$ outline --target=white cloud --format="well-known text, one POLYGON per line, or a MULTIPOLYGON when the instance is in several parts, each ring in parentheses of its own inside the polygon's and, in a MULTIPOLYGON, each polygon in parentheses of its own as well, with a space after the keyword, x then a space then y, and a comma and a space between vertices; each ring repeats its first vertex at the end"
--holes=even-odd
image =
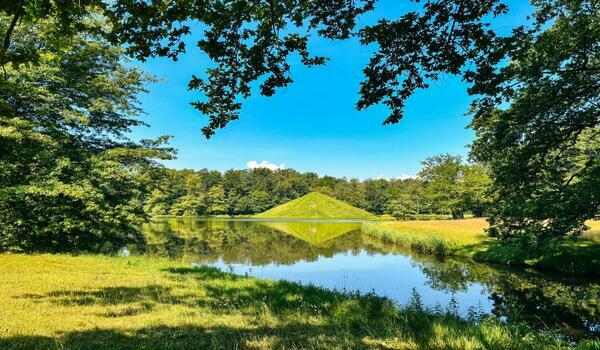
POLYGON ((416 179, 418 178, 418 175, 404 174, 402 174, 394 179, 399 180, 416 179))
POLYGON ((401 180, 414 179, 418 179, 418 175, 406 174, 401 174, 400 176, 394 177, 389 177, 391 178, 386 177, 382 174, 381 174, 377 177, 375 178, 378 180, 401 180))
POLYGON ((249 169, 264 168, 269 169, 273 171, 285 169, 285 164, 282 163, 278 165, 279 164, 272 163, 268 161, 264 160, 260 162, 254 161, 256 160, 251 160, 246 163, 246 164, 249 169))

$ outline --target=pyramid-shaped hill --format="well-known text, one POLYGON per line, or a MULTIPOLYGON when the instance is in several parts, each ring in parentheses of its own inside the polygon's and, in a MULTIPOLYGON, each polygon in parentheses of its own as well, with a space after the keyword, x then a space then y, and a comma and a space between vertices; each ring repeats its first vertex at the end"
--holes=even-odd
POLYGON ((280 219, 284 218, 291 219, 377 219, 377 216, 362 209, 353 206, 349 204, 318 192, 311 192, 301 197, 271 209, 259 214, 255 215, 256 218, 275 218, 280 219))

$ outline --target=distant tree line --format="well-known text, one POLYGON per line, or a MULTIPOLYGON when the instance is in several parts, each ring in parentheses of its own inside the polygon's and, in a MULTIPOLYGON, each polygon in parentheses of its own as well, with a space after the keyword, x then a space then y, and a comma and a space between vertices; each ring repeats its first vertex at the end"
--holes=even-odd
POLYGON ((491 201, 487 191, 490 181, 484 166, 465 164, 458 156, 440 155, 426 159, 423 163, 423 169, 415 179, 373 179, 363 180, 320 176, 313 172, 302 173, 289 169, 272 171, 263 167, 249 170, 229 170, 223 173, 204 169, 198 171, 165 169, 153 185, 143 207, 151 215, 249 215, 256 214, 304 195, 312 191, 321 192, 378 215, 387 214, 399 219, 413 219, 422 217, 427 214, 435 214, 450 215, 454 218, 462 218, 466 212, 479 217, 485 215, 491 201))

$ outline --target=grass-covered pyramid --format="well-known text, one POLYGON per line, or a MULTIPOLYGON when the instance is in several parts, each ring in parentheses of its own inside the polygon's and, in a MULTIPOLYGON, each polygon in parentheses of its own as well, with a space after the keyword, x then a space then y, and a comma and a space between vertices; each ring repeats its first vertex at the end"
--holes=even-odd
POLYGON ((301 197, 254 216, 258 218, 284 218, 307 219, 377 219, 377 216, 362 209, 353 206, 349 204, 318 192, 311 192, 301 197))

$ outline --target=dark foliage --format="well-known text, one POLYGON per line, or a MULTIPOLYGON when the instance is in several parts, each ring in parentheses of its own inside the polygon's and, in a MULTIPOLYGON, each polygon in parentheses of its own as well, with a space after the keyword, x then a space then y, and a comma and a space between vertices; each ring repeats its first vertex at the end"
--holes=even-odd
POLYGON ((25 28, 21 26, 14 29, 12 44, 16 47, 35 47, 39 56, 35 63, 13 63, 5 66, 0 79, 0 250, 43 251, 107 251, 143 239, 138 225, 145 216, 142 204, 151 174, 156 165, 153 159, 169 157, 169 149, 162 147, 166 138, 135 143, 124 138, 131 127, 144 124, 135 118, 139 111, 136 105, 136 97, 148 79, 140 70, 122 65, 122 51, 103 40, 82 35, 71 37, 68 41, 52 39, 53 21, 45 20, 25 28))

